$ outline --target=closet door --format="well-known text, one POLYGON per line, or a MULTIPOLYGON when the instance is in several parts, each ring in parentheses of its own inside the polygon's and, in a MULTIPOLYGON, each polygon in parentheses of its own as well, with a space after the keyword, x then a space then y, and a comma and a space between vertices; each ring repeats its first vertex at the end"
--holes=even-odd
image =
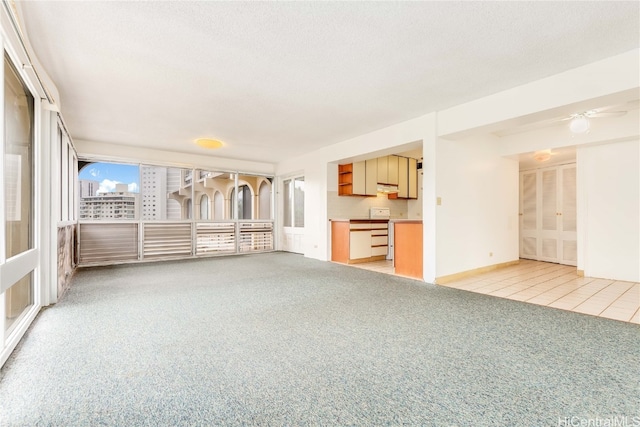
POLYGON ((520 172, 520 257, 527 259, 538 259, 537 218, 537 171, 520 172))
POLYGON ((539 238, 538 241, 538 259, 542 261, 559 262, 559 230, 558 191, 559 180, 557 167, 540 169, 540 211, 538 219, 539 238))
POLYGON ((559 263, 569 265, 577 265, 576 188, 576 164, 572 164, 539 169, 520 173, 520 258, 559 263))
POLYGON ((577 220, 576 197, 576 164, 562 166, 559 169, 559 175, 561 179, 559 207, 559 221, 560 225, 559 246, 559 262, 562 264, 577 266, 577 220))

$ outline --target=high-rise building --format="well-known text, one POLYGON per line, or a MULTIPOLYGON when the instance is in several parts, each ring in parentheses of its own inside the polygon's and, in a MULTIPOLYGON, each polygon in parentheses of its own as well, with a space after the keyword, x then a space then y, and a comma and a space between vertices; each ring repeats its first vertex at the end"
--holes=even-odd
POLYGON ((167 197, 167 168, 163 167, 141 166, 141 220, 163 220, 167 219, 166 215, 167 197))
POLYGON ((104 220, 117 219, 129 219, 133 220, 137 218, 138 202, 138 193, 128 192, 128 184, 117 184, 114 192, 101 193, 96 196, 82 197, 80 200, 80 219, 104 220))
POLYGON ((169 199, 168 194, 180 188, 180 169, 172 168, 149 166, 141 166, 141 210, 142 220, 177 220, 181 219, 181 208, 179 203, 173 199, 169 199))
POLYGON ((90 180, 79 180, 79 197, 82 198, 87 197, 96 196, 100 186, 100 184, 98 181, 90 180))

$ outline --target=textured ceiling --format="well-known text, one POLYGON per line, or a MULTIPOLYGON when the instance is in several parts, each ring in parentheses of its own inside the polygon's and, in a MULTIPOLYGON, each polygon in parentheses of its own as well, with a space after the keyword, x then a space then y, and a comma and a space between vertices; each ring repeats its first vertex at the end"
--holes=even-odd
POLYGON ((21 15, 35 53, 60 91, 62 111, 73 138, 241 159, 273 162, 371 131, 570 69, 639 47, 639 2, 176 2, 20 2, 21 15), (208 152, 194 145, 192 139, 204 136, 221 139, 227 144, 223 149, 208 152))

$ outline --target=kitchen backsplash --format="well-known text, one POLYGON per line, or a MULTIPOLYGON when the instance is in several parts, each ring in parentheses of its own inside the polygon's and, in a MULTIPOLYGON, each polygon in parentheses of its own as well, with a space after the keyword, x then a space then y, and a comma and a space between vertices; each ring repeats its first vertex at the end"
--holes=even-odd
POLYGON ((328 201, 327 206, 329 219, 335 218, 337 219, 368 218, 370 207, 386 207, 390 209, 391 218, 396 219, 407 219, 408 205, 407 200, 398 200, 388 199, 386 195, 379 195, 375 197, 341 196, 335 191, 329 191, 327 195, 328 201))

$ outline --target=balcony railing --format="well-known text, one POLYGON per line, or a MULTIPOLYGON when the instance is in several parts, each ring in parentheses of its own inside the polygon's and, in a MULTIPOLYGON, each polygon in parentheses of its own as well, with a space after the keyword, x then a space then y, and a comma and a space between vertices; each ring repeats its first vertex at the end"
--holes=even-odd
POLYGON ((271 251, 274 250, 273 221, 253 221, 247 220, 218 222, 214 221, 191 222, 181 221, 166 222, 152 221, 85 221, 80 222, 78 229, 79 265, 84 266, 104 265, 162 259, 175 259, 217 255, 271 251))

